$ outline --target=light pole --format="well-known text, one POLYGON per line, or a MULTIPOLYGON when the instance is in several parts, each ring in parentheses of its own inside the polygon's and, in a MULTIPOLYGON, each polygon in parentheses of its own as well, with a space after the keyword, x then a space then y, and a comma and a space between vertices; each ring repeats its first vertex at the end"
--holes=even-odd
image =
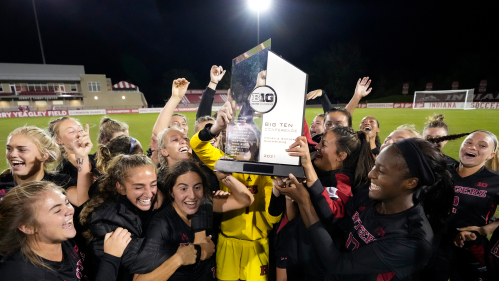
POLYGON ((264 11, 268 9, 270 5, 271 0, 248 0, 248 4, 250 8, 251 9, 257 12, 257 45, 260 44, 259 35, 259 22, 260 12, 264 11))
POLYGON ((36 1, 32 0, 33 7, 34 11, 36 24, 38 33, 39 40, 41 51, 42 56, 43 64, 46 64, 44 53, 42 41, 40 31, 38 22, 36 9, 35 2, 36 1))

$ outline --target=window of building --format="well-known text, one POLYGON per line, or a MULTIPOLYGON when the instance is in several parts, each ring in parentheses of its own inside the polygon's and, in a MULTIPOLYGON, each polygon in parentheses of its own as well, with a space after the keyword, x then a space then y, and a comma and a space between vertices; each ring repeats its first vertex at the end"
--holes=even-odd
POLYGON ((47 101, 35 101, 35 105, 38 106, 47 106, 47 101))
POLYGON ((0 82, 0 92, 3 92, 3 86, 0 82))
POLYGON ((62 100, 55 100, 51 102, 53 103, 51 104, 56 105, 64 105, 64 101, 62 100))
POLYGON ((101 92, 100 83, 98 82, 88 82, 88 90, 91 92, 101 92))
POLYGON ((77 92, 77 86, 78 85, 74 84, 69 85, 71 86, 71 91, 73 92, 77 92))
POLYGON ((19 101, 16 103, 20 106, 29 106, 30 104, 30 102, 28 101, 19 101))

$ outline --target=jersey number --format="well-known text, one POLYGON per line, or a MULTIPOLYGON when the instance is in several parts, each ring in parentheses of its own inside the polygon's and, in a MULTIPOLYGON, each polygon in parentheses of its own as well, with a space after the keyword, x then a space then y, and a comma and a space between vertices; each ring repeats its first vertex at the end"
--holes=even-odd
POLYGON ((345 247, 348 249, 351 243, 355 244, 354 245, 353 249, 352 250, 352 251, 358 249, 360 244, 353 236, 353 235, 350 231, 349 235, 348 239, 347 239, 345 247))
MULTIPOLYGON (((459 198, 458 196, 454 196, 453 206, 458 206, 459 202, 459 198)), ((453 207, 452 212, 455 213, 457 212, 456 208, 453 207)))

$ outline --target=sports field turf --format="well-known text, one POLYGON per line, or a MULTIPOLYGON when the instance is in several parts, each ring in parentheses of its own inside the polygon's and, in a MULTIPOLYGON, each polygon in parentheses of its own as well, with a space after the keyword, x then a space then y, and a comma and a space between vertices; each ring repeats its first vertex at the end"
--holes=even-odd
MULTIPOLYGON (((414 123, 420 131, 424 126, 426 117, 435 113, 443 113, 446 121, 450 129, 450 133, 456 133, 469 132, 476 129, 488 130, 498 135, 499 131, 497 124, 499 116, 499 110, 488 110, 484 109, 470 110, 424 110, 420 109, 416 110, 412 109, 359 109, 355 110, 353 117, 353 126, 357 129, 360 122, 363 117, 369 115, 375 116, 379 120, 381 132, 380 134, 381 142, 392 131, 401 124, 408 123, 414 123)), ((151 131, 158 114, 116 114, 109 117, 126 122, 130 127, 130 135, 138 139, 146 151, 150 140, 151 131)), ((5 157, 5 146, 8 134, 17 127, 25 125, 34 125, 42 128, 46 128, 51 117, 31 117, 27 118, 20 118, 0 119, 0 148, 2 148, 0 155, 0 172, 8 167, 5 157)), ((98 131, 98 125, 102 116, 80 116, 78 118, 82 124, 90 123, 90 131, 94 145, 93 152, 97 147, 96 142, 98 131)), ((457 158, 459 148, 462 142, 462 138, 458 140, 450 141, 444 148, 444 152, 452 157, 457 158)), ((316 114, 322 113, 322 108, 308 108, 306 111, 306 118, 309 125, 316 114)), ((189 121, 189 136, 192 135, 194 126, 195 112, 184 112, 189 121)))

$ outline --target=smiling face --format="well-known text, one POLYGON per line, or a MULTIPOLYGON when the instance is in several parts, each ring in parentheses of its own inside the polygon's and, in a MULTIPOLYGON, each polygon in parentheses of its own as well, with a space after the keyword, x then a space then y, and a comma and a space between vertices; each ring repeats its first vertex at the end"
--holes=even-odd
POLYGON ((167 158, 168 165, 172 165, 177 162, 181 160, 188 159, 190 158, 192 152, 189 139, 186 135, 180 131, 173 129, 171 129, 163 135, 164 147, 160 149, 160 153, 167 158))
POLYGON ((178 213, 183 217, 185 217, 188 215, 193 215, 198 209, 202 201, 204 195, 203 192, 203 185, 201 177, 195 172, 191 171, 179 176, 176 181, 172 189, 173 204, 178 213))
MULTIPOLYGON (((426 128, 423 132, 423 138, 427 140, 427 139, 432 138, 437 138, 441 137, 446 136, 448 135, 447 131, 443 128, 434 127, 432 128, 426 128)), ((438 149, 442 149, 448 141, 444 141, 437 144, 437 146, 440 148, 438 149)))
POLYGON ((338 154, 336 143, 337 138, 334 132, 329 131, 324 134, 320 143, 315 147, 317 150, 317 154, 313 162, 317 168, 326 171, 335 170, 339 168, 343 159, 338 154))
POLYGON ((375 165, 368 175, 371 180, 371 185, 369 188, 369 197, 374 200, 381 201, 390 201, 409 192, 413 192, 406 186, 410 186, 410 178, 408 178, 408 169, 404 159, 396 150, 395 145, 390 145, 378 155, 375 161, 375 165))
POLYGON ((181 116, 175 115, 176 116, 172 116, 170 123, 170 127, 175 126, 177 126, 182 129, 186 133, 184 134, 188 134, 188 129, 189 131, 188 125, 185 119, 181 116))
POLYGON ((313 120, 311 125, 310 128, 310 133, 312 137, 324 133, 324 118, 321 116, 316 116, 313 120))
POLYGON ((142 167, 133 168, 129 169, 126 173, 127 177, 126 178, 123 186, 119 183, 117 183, 117 188, 119 193, 126 196, 130 202, 136 206, 139 210, 146 211, 150 210, 156 196, 157 190, 157 176, 155 171, 152 167, 148 166, 140 166, 142 167))
POLYGON ((14 175, 20 177, 29 177, 43 170, 43 164, 47 157, 42 155, 40 151, 31 138, 27 136, 18 134, 12 136, 7 140, 6 151, 6 157, 14 175))
POLYGON ((339 111, 335 111, 333 112, 329 112, 326 116, 325 125, 324 123, 325 128, 325 131, 327 131, 334 127, 339 126, 348 127, 349 125, 348 121, 348 117, 343 113, 339 111))
POLYGON ((476 132, 469 135, 464 141, 461 146, 459 154, 460 161, 464 167, 468 168, 480 166, 483 166, 485 163, 487 161, 495 156, 494 150, 495 146, 494 141, 491 136, 484 132, 476 132))
POLYGON ((415 137, 410 131, 406 130, 397 130, 393 132, 385 139, 385 140, 383 144, 380 149, 381 150, 382 150, 391 144, 393 144, 393 143, 407 138, 411 138, 415 137))
POLYGON ((67 119, 63 121, 62 120, 58 127, 58 131, 57 133, 58 135, 55 140, 59 144, 63 145, 66 150, 72 150, 73 145, 72 144, 74 141, 78 132, 83 131, 83 129, 80 123, 73 119, 67 119))
POLYGON ((362 120, 359 127, 360 130, 365 132, 369 139, 375 138, 377 133, 381 132, 380 131, 377 119, 375 117, 371 116, 367 116, 362 119, 362 120))
MULTIPOLYGON (((34 239, 39 242, 48 243, 59 243, 74 237, 76 233, 73 222, 73 218, 74 210, 65 195, 58 190, 52 189, 44 192, 38 202, 35 215, 38 226, 36 228, 34 239)), ((26 229, 22 229, 20 230, 26 233, 26 229)), ((27 234, 31 234, 29 230, 27 234)))

